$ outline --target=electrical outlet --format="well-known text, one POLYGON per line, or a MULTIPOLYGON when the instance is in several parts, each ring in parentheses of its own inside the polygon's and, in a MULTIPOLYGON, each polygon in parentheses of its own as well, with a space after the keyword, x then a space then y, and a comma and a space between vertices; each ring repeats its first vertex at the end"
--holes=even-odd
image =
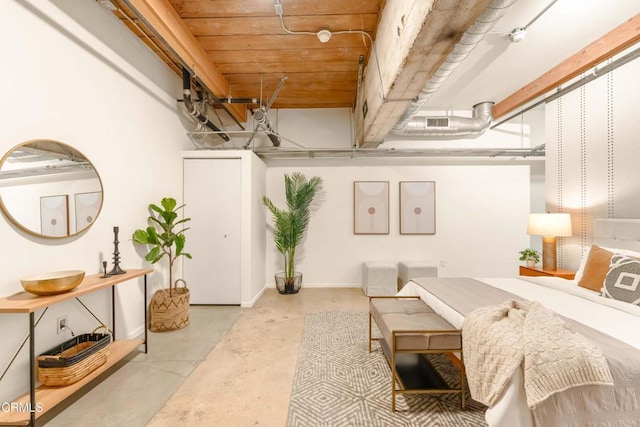
POLYGON ((64 315, 57 318, 57 334, 59 334, 63 331, 67 329, 68 325, 68 315, 64 315))
POLYGON ((446 260, 442 259, 440 261, 440 267, 445 267, 446 265, 445 261, 446 260))

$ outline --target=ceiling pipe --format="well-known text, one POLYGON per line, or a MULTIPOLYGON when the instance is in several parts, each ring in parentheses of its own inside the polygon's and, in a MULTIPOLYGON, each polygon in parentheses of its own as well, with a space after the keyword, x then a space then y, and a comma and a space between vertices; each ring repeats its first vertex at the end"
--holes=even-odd
MULTIPOLYGON (((417 113, 442 84, 493 27, 497 22, 517 0, 494 0, 476 20, 474 24, 463 34, 461 38, 418 95, 410 104, 391 131, 394 135, 407 135, 408 129, 426 127, 420 123, 430 119, 422 117, 415 117, 417 113)), ((471 130, 476 127, 475 122, 467 123, 461 120, 456 132, 464 132, 469 125, 471 130)), ((422 135, 431 137, 438 136, 435 132, 422 135)), ((461 117, 456 119, 465 119, 461 117)), ((455 136, 449 134, 446 136, 455 136)), ((484 106, 483 110, 488 107, 484 106)))
POLYGON ((455 137, 477 135, 482 134, 490 125, 492 121, 492 116, 493 102, 485 102, 474 105, 472 117, 446 116, 433 117, 431 116, 418 116, 409 121, 400 134, 404 136, 441 137, 455 137))
MULTIPOLYGON (((192 103, 191 96, 191 76, 189 71, 183 66, 183 101, 186 111, 199 122, 216 133, 222 131, 197 109, 197 107, 192 103)), ((228 135, 224 133, 215 134, 226 141, 230 140, 228 135)))
POLYGON ((281 143, 280 138, 273 129, 268 119, 266 108, 262 107, 254 111, 253 115, 255 122, 265 129, 267 136, 271 142, 275 147, 279 147, 281 143))
POLYGON ((311 148, 302 149, 292 148, 254 148, 253 152, 259 157, 263 159, 300 159, 304 158, 313 159, 347 158, 353 159, 360 158, 438 158, 445 160, 452 158, 475 158, 484 157, 492 159, 505 158, 510 161, 518 157, 528 159, 545 158, 545 145, 535 147, 529 148, 499 148, 467 149, 397 149, 363 148, 341 149, 311 148))

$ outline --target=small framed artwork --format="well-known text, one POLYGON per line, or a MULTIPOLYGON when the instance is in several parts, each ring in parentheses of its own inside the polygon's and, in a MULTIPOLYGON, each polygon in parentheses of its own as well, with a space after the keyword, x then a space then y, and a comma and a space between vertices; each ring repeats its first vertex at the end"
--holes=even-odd
POLYGON ((46 196, 40 197, 40 211, 41 233, 46 236, 57 237, 67 236, 69 233, 68 195, 58 195, 54 196, 46 196))
POLYGON ((100 209, 102 201, 102 192, 75 193, 75 208, 76 228, 76 232, 79 232, 90 226, 96 218, 100 209))
POLYGON ((435 234, 435 181, 405 181, 400 183, 399 193, 400 195, 400 234, 413 234, 422 235, 435 234))
POLYGON ((354 234, 389 234, 389 181, 354 181, 354 234))

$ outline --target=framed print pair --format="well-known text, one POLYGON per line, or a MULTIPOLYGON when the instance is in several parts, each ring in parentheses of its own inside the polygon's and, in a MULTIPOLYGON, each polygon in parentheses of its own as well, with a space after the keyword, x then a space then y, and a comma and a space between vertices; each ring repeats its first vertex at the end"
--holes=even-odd
MULTIPOLYGON (((399 210, 400 234, 435 234, 435 181, 404 181, 399 183, 399 210)), ((389 181, 354 181, 354 234, 389 234, 389 181)))
POLYGON ((99 212, 102 200, 102 192, 89 192, 85 193, 77 193, 73 199, 75 210, 71 209, 75 214, 75 232, 71 228, 69 210, 69 196, 65 194, 59 195, 44 196, 40 197, 40 214, 41 234, 46 236, 57 237, 64 237, 83 230, 92 224, 99 212))

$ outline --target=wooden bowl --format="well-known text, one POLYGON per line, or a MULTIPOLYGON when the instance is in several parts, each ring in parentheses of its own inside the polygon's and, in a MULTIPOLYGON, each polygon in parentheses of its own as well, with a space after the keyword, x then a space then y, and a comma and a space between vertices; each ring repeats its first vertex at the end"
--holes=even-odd
POLYGON ((61 271, 39 274, 21 278, 22 285, 26 292, 42 296, 59 294, 71 291, 81 283, 85 275, 85 271, 75 270, 69 270, 67 271, 61 271))

